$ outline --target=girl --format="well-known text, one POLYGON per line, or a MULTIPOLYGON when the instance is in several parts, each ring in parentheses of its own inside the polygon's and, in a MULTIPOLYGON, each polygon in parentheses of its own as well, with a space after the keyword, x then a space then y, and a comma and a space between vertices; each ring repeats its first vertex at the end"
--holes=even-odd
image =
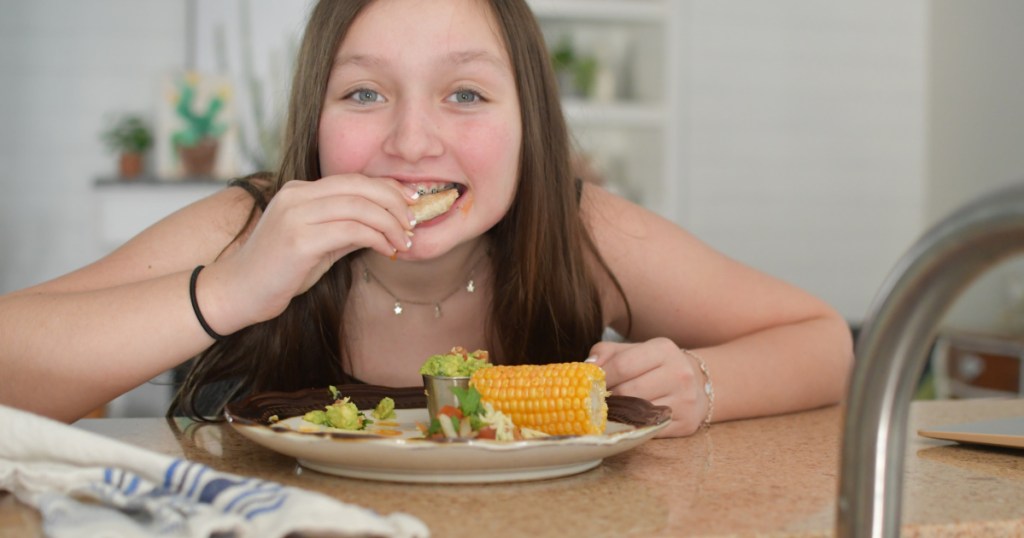
POLYGON ((162 372, 197 357, 172 407, 187 414, 216 414, 225 402, 244 393, 354 382, 399 386, 419 384, 418 367, 428 356, 457 346, 486 349, 497 363, 594 361, 605 369, 610 390, 672 407, 674 419, 661 435, 684 436, 713 421, 780 413, 839 401, 852 357, 849 331, 839 315, 816 298, 718 254, 677 226, 598 187, 580 184, 571 171, 569 140, 544 42, 530 10, 522 0, 324 0, 312 10, 297 62, 289 109, 283 162, 276 174, 250 177, 159 222, 110 255, 76 272, 0 299, 0 401, 69 421, 162 372), (435 190, 456 199, 439 217, 417 223, 412 206, 435 190), (606 326, 627 337, 622 343, 600 341, 606 326))

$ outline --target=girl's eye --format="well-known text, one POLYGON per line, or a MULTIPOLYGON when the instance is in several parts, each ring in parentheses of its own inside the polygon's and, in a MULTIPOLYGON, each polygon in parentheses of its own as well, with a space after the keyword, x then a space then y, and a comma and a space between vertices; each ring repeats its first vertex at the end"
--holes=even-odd
POLYGON ((450 101, 461 104, 469 104, 479 102, 483 98, 477 91, 466 89, 461 89, 454 92, 449 98, 450 101))
POLYGON ((346 99, 351 99, 360 104, 366 104, 383 101, 382 96, 376 91, 368 89, 357 89, 346 96, 346 99))

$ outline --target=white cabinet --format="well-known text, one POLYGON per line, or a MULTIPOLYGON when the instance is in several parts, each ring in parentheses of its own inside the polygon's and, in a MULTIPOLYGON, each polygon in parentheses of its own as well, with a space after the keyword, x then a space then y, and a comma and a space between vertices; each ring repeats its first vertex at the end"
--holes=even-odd
POLYGON ((178 181, 147 179, 141 179, 132 181, 112 180, 98 180, 94 187, 97 207, 98 241, 102 252, 109 252, 151 225, 181 208, 225 188, 227 183, 220 181, 178 181))
POLYGON ((679 140, 680 98, 679 67, 680 3, 666 0, 530 0, 530 5, 538 19, 556 64, 563 97, 563 107, 576 145, 583 157, 605 182, 605 186, 675 221, 678 217, 679 177, 682 144, 679 140))

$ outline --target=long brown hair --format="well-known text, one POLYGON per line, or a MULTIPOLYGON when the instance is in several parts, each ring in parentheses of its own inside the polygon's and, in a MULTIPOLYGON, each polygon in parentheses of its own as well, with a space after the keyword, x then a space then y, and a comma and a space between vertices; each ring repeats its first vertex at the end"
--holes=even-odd
MULTIPOLYGON (((603 315, 592 266, 606 272, 625 301, 621 287, 601 258, 580 216, 580 189, 571 169, 569 137, 545 43, 536 21, 524 0, 486 0, 502 33, 512 62, 521 110, 522 142, 519 165, 520 179, 510 210, 490 231, 495 282, 488 322, 488 346, 496 363, 548 363, 582 359, 603 334, 603 315)), ((279 317, 249 327, 213 345, 196 358, 170 409, 200 419, 211 410, 217 414, 225 403, 245 392, 298 389, 354 381, 343 369, 344 337, 343 309, 353 277, 349 259, 343 257, 309 291, 295 298, 279 317), (212 399, 203 389, 225 385, 212 399)), ((320 112, 333 59, 351 23, 370 0, 320 0, 311 12, 297 61, 286 124, 283 159, 274 183, 267 188, 267 200, 288 181, 320 178, 317 139, 320 112)))

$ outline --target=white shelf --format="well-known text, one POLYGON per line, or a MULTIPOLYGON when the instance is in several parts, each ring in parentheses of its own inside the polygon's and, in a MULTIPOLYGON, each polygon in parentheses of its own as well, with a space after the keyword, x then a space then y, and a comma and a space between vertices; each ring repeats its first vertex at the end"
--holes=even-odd
POLYGON ((583 127, 642 128, 661 129, 665 124, 666 112, 663 106, 620 102, 616 103, 595 103, 567 98, 562 104, 564 113, 571 124, 583 127))
POLYGON ((678 220, 679 180, 681 144, 676 126, 680 116, 680 69, 678 49, 682 22, 682 6, 675 0, 528 0, 550 45, 567 43, 578 57, 596 59, 599 67, 592 98, 576 97, 581 92, 576 88, 568 89, 562 99, 562 106, 574 144, 608 187, 672 220, 678 220))
POLYGON ((529 0, 529 5, 538 18, 597 21, 604 21, 618 23, 646 23, 657 24, 662 22, 666 15, 665 3, 646 0, 529 0))

